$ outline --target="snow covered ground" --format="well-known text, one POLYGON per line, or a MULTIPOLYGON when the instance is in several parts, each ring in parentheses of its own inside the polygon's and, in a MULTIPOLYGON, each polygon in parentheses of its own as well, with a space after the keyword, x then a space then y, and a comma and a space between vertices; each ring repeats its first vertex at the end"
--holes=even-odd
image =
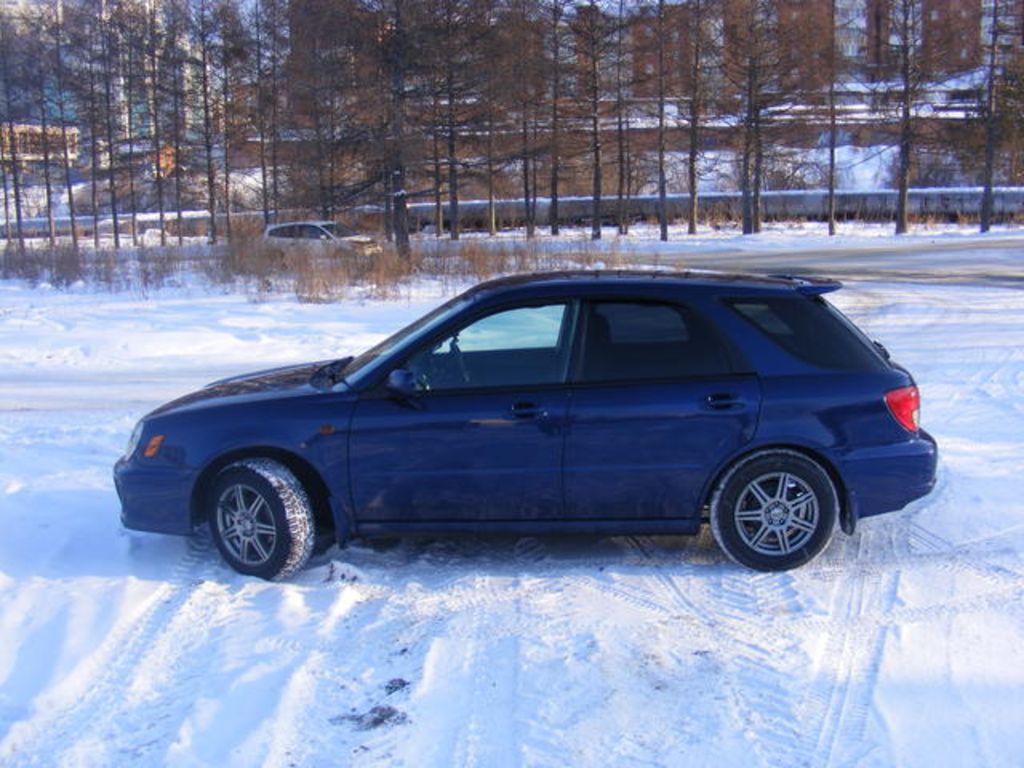
MULTIPOLYGON (((733 566, 708 537, 433 539, 329 550, 289 584, 264 583, 229 572, 206 537, 189 540, 123 531, 109 471, 137 418, 161 402, 228 373, 356 351, 435 304, 446 289, 423 281, 396 300, 316 305, 179 288, 140 296, 0 286, 0 766, 125 766, 173 765, 646 766, 1017 766, 1024 751, 1024 561, 1024 294, 1012 256, 979 243, 976 251, 932 258, 933 270, 980 264, 1009 279, 989 284, 883 280, 849 281, 834 300, 916 374, 923 393, 923 423, 940 441, 938 489, 903 512, 864 521, 853 538, 840 535, 818 561, 793 573, 759 574, 733 566)), ((727 258, 728 267, 777 266, 777 248, 727 258)))

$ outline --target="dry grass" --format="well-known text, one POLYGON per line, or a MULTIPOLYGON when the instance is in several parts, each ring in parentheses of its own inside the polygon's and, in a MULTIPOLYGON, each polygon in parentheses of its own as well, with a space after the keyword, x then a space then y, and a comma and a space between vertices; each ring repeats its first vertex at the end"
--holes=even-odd
POLYGON ((538 241, 480 239, 472 238, 456 241, 415 240, 409 258, 402 258, 391 243, 381 243, 371 252, 354 252, 345 244, 312 242, 279 244, 262 238, 262 226, 236 227, 230 244, 214 246, 192 246, 140 247, 118 251, 43 245, 21 251, 12 243, 0 252, 0 277, 65 288, 81 283, 113 291, 135 291, 143 294, 198 278, 213 286, 241 288, 257 301, 273 294, 293 293, 302 302, 335 302, 357 290, 360 295, 384 298, 397 296, 417 275, 431 276, 453 285, 482 281, 503 274, 533 272, 572 268, 617 268, 627 263, 617 241, 600 247, 583 240, 570 248, 552 249, 538 241))

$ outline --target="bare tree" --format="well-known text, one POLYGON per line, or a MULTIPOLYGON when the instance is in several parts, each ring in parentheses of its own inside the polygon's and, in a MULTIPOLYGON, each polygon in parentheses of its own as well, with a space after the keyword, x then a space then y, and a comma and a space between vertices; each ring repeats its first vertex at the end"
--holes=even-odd
MULTIPOLYGON (((15 45, 17 19, 13 19, 6 5, 0 8, 0 77, 3 81, 3 101, 7 134, 7 153, 9 160, 16 225, 16 237, 19 249, 24 250, 24 236, 20 163, 15 118, 17 102, 17 93, 20 83, 20 63, 15 45)), ((7 188, 5 180, 5 196, 7 188)), ((10 231, 6 233, 10 239, 10 231)))
POLYGON ((216 133, 214 125, 215 95, 215 86, 213 82, 214 61, 216 57, 216 25, 211 0, 193 0, 191 19, 192 38, 198 51, 198 58, 193 60, 194 69, 198 70, 199 91, 202 120, 201 138, 205 165, 208 224, 208 239, 210 243, 217 243, 217 188, 214 151, 216 139, 216 133))
POLYGON ((993 217, 993 192, 996 152, 1001 139, 1000 128, 1004 121, 1000 112, 1001 101, 997 93, 999 85, 1006 80, 1006 63, 1014 46, 1012 38, 1022 21, 1019 9, 1005 0, 988 0, 987 19, 988 29, 985 97, 982 112, 985 124, 985 143, 983 177, 983 191, 980 216, 980 228, 983 233, 990 230, 993 217))
POLYGON ((223 204, 225 220, 225 236, 230 241, 232 234, 232 185, 231 178, 232 170, 231 157, 233 149, 235 124, 242 112, 242 99, 235 99, 235 93, 243 77, 241 72, 250 42, 246 32, 236 0, 219 0, 215 11, 220 40, 220 54, 219 59, 221 94, 221 138, 223 181, 223 204))
POLYGON ((828 230, 829 236, 834 236, 836 232, 836 160, 837 138, 836 89, 836 81, 838 76, 836 26, 837 22, 836 5, 837 0, 829 0, 829 35, 828 62, 829 76, 827 101, 829 122, 829 132, 828 187, 826 211, 828 230))
POLYGON ((162 127, 161 109, 162 103, 161 80, 163 76, 162 57, 162 42, 156 2, 150 1, 147 7, 145 53, 147 82, 148 90, 146 99, 150 125, 151 153, 151 161, 158 217, 159 233, 161 246, 166 246, 166 231, 163 162, 162 127))
POLYGON ((735 0, 729 11, 732 20, 726 71, 737 98, 738 111, 741 116, 741 160, 740 175, 742 226, 744 234, 759 233, 761 225, 761 211, 760 198, 763 178, 765 143, 765 125, 771 105, 780 96, 779 69, 780 54, 777 9, 773 0, 735 0))
POLYGON ((267 224, 276 217, 281 203, 281 170, 280 157, 281 125, 280 112, 284 95, 282 80, 287 47, 285 33, 286 25, 283 0, 256 0, 249 17, 254 37, 252 68, 256 93, 250 116, 257 129, 261 175, 261 196, 264 220, 267 224))
POLYGON ((26 26, 31 33, 30 48, 29 52, 34 60, 40 63, 35 78, 35 105, 41 133, 42 165, 48 241, 52 248, 56 241, 56 231, 54 215, 54 197, 51 173, 52 154, 50 130, 50 94, 53 88, 51 62, 48 55, 49 37, 46 28, 46 19, 35 8, 35 12, 30 11, 26 26))
POLYGON ((118 164, 117 152, 120 138, 116 130, 117 106, 115 102, 116 57, 118 41, 111 6, 104 0, 100 0, 99 16, 100 54, 99 64, 102 80, 103 118, 105 129, 107 164, 107 183, 115 249, 120 248, 120 235, 117 180, 116 175, 118 164))
POLYGON ((536 233, 537 161, 542 149, 538 144, 538 122, 548 111, 544 102, 545 83, 544 76, 542 25, 539 16, 540 10, 532 0, 511 0, 504 18, 510 55, 508 67, 509 83, 507 99, 510 124, 508 132, 518 134, 518 151, 516 155, 519 166, 524 208, 524 219, 527 237, 532 238, 536 233))
POLYGON ((136 110, 138 91, 140 86, 139 69, 145 42, 145 17, 140 7, 132 0, 122 0, 116 7, 116 31, 121 44, 121 54, 118 58, 118 73, 124 104, 122 121, 124 129, 127 160, 128 204, 130 215, 130 226, 133 245, 138 245, 138 200, 136 178, 136 110))
POLYGON ((482 41, 489 40, 487 24, 489 17, 487 5, 469 0, 431 0, 427 5, 427 22, 419 30, 424 39, 423 52, 424 75, 432 95, 432 123, 428 131, 438 143, 443 142, 448 197, 449 235, 455 241, 460 234, 459 197, 463 162, 459 156, 464 133, 476 134, 487 114, 480 104, 484 79, 481 72, 485 52, 481 48, 482 41))
POLYGON ((657 144, 658 188, 658 214, 660 238, 663 242, 668 240, 667 185, 665 164, 666 142, 666 122, 665 107, 667 82, 666 61, 666 21, 664 0, 658 0, 657 9, 656 37, 657 53, 657 119, 658 127, 657 144))
POLYGON ((627 49, 627 34, 630 21, 628 17, 625 0, 619 0, 617 13, 614 57, 615 65, 615 108, 617 159, 617 208, 616 215, 619 235, 628 234, 629 222, 627 207, 630 195, 631 160, 630 141, 630 101, 628 97, 632 79, 628 75, 630 60, 627 49))
POLYGON ((55 95, 58 119, 61 132, 62 162, 64 173, 64 182, 69 214, 70 229, 73 250, 77 252, 79 246, 73 185, 68 125, 66 72, 64 50, 65 41, 63 0, 58 0, 55 16, 50 28, 51 32, 55 95))
POLYGON ((594 0, 576 7, 575 30, 576 54, 578 69, 579 92, 589 131, 591 166, 591 238, 596 240, 601 238, 603 180, 602 153, 603 149, 602 112, 602 103, 606 88, 605 67, 607 56, 614 45, 615 35, 615 25, 609 21, 600 3, 594 0))
POLYGON ((898 89, 897 94, 899 114, 899 152, 897 176, 897 201, 895 231, 897 235, 906 233, 908 229, 908 208, 910 175, 915 136, 913 118, 914 107, 919 98, 926 75, 922 46, 923 28, 923 15, 922 0, 892 0, 891 11, 892 15, 890 43, 897 66, 898 89))
POLYGON ((549 226, 552 235, 559 235, 559 205, 563 147, 562 132, 563 115, 561 105, 564 94, 564 72, 566 68, 565 59, 568 47, 564 39, 566 34, 565 21, 568 9, 567 0, 547 0, 545 11, 548 22, 548 47, 550 102, 549 154, 550 160, 549 209, 549 226))
POLYGON ((409 16, 411 0, 384 0, 382 10, 387 20, 382 38, 382 50, 383 68, 388 87, 388 134, 385 170, 387 182, 387 192, 392 209, 391 218, 396 247, 400 256, 407 259, 411 256, 407 203, 406 174, 406 140, 407 80, 411 64, 410 59, 412 52, 412 35, 409 16))
POLYGON ((688 206, 688 234, 697 234, 699 186, 699 164, 703 124, 709 101, 710 82, 715 64, 712 54, 721 47, 721 42, 712 31, 716 0, 692 0, 689 10, 688 22, 689 54, 687 62, 687 83, 689 94, 687 116, 687 132, 688 154, 687 175, 689 199, 688 206))

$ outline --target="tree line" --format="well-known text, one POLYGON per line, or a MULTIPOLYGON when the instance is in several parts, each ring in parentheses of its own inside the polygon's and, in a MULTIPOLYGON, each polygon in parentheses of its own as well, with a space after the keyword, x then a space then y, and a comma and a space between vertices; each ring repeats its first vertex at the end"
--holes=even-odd
MULTIPOLYGON (((949 73, 945 47, 927 39, 926 0, 887 0, 875 52, 841 44, 863 24, 835 0, 691 0, 683 3, 561 0, 49 0, 0 8, 0 163, 8 236, 22 237, 26 186, 42 186, 50 241, 56 239, 58 210, 71 219, 72 247, 79 247, 79 222, 86 220, 98 247, 101 217, 110 219, 115 246, 140 242, 140 213, 155 215, 161 242, 185 236, 185 211, 205 209, 210 242, 231 237, 235 212, 255 202, 267 223, 286 210, 316 211, 326 219, 362 202, 381 206, 386 233, 403 253, 408 248, 410 200, 432 201, 439 230, 459 238, 459 203, 468 195, 488 199, 487 227, 496 231, 495 200, 522 198, 528 235, 544 224, 559 232, 559 200, 568 194, 590 197, 592 237, 599 238, 608 209, 621 233, 628 230, 627 201, 641 189, 656 190, 661 238, 668 238, 668 192, 689 193, 688 231, 697 232, 701 158, 710 145, 735 153, 744 233, 760 230, 760 192, 771 184, 771 155, 780 147, 825 141, 828 149, 829 228, 835 232, 836 148, 852 121, 843 97, 854 83, 871 95, 872 119, 883 121, 898 148, 896 232, 907 230, 907 197, 916 155, 930 138, 922 107, 929 86, 949 73), (668 178, 672 157, 686 166, 685 185, 668 178), (29 146, 16 138, 25 125, 35 126, 29 146), (548 200, 546 222, 537 215, 540 196, 548 200)), ((977 178, 985 189, 981 228, 992 225, 991 186, 1017 179, 1024 83, 1018 1, 991 0, 979 5, 982 55, 964 114, 936 137, 981 160, 977 178)))

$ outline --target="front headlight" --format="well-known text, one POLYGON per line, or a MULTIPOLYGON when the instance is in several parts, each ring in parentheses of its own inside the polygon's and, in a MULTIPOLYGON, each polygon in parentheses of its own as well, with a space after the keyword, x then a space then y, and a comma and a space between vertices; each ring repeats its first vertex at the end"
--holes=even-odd
POLYGON ((129 460, 134 454, 140 442, 144 427, 144 421, 140 420, 136 425, 130 437, 126 447, 124 457, 129 460))

